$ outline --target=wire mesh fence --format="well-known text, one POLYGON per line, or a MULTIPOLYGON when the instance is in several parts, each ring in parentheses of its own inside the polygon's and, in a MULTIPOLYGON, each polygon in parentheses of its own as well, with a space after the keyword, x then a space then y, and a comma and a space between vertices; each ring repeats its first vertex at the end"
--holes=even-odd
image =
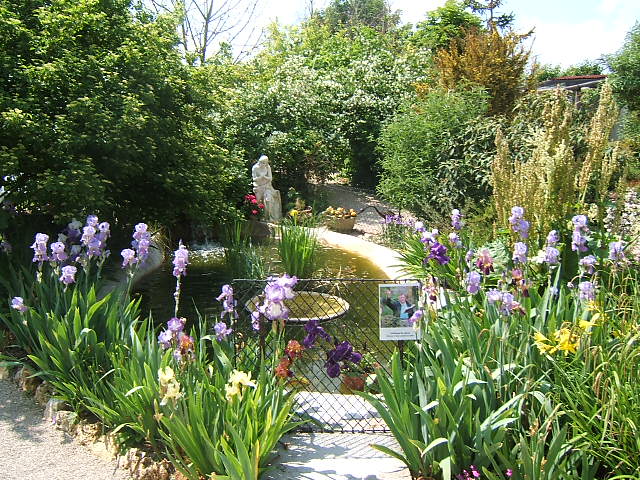
MULTIPOLYGON (((285 340, 295 339, 302 343, 306 335, 305 326, 309 320, 316 319, 335 342, 349 341, 356 351, 365 355, 367 365, 375 365, 387 370, 388 361, 399 342, 379 340, 379 313, 380 309, 379 284, 393 284, 415 283, 415 280, 361 279, 357 278, 341 279, 326 279, 300 279, 295 287, 296 299, 286 324, 285 340)), ((353 376, 346 372, 335 378, 330 377, 325 368, 326 352, 320 348, 306 350, 300 359, 296 361, 291 382, 297 388, 296 401, 296 410, 301 417, 311 420, 304 428, 328 432, 387 432, 387 427, 372 406, 353 392, 363 387, 375 394, 375 375, 362 370, 353 376)), ((262 300, 261 294, 268 280, 235 279, 233 283, 234 295, 238 302, 239 319, 236 325, 238 336, 259 335, 251 328, 251 313, 262 300)))

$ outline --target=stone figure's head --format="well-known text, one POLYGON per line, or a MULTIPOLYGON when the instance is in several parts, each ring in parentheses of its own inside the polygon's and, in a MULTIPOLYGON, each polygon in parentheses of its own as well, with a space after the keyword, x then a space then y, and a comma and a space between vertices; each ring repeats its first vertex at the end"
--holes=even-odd
POLYGON ((264 165, 268 164, 268 157, 266 155, 262 155, 259 159, 258 162, 259 164, 264 165))

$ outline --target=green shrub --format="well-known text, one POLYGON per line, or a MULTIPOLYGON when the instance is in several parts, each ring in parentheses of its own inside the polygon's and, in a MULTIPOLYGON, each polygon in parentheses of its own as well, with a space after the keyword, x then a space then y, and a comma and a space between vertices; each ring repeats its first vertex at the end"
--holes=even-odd
POLYGON ((474 121, 487 110, 486 96, 478 91, 448 91, 434 89, 414 104, 406 106, 404 110, 385 126, 381 134, 380 145, 383 154, 381 179, 378 190, 387 200, 397 206, 408 209, 425 218, 433 218, 435 213, 443 213, 454 207, 461 208, 469 200, 481 200, 488 197, 488 159, 476 150, 464 146, 464 137, 469 146, 479 142, 486 143, 490 140, 490 129, 485 129, 478 123, 474 129, 474 121))

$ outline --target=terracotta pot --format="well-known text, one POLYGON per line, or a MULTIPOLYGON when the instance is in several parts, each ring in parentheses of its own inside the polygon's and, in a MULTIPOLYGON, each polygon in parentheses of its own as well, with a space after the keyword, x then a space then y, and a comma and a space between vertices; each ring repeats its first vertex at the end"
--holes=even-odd
POLYGON ((335 217, 327 219, 327 226, 332 230, 340 232, 348 232, 353 230, 356 221, 356 217, 352 217, 340 218, 335 217))
POLYGON ((366 383, 366 375, 357 375, 343 374, 341 383, 340 388, 340 392, 345 394, 349 394, 360 391, 364 391, 366 383))

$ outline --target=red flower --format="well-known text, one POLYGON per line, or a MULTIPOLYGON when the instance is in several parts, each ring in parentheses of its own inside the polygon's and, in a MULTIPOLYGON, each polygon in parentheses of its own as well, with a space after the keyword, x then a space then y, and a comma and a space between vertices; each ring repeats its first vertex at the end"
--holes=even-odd
POLYGON ((257 204, 257 201, 255 197, 254 197, 250 199, 251 203, 253 204, 257 204))
POLYGON ((259 214, 258 213, 258 211, 256 210, 252 210, 252 214, 255 215, 259 214))
POLYGON ((262 209, 266 208, 265 207, 263 203, 259 203, 258 206, 258 208, 262 209))

